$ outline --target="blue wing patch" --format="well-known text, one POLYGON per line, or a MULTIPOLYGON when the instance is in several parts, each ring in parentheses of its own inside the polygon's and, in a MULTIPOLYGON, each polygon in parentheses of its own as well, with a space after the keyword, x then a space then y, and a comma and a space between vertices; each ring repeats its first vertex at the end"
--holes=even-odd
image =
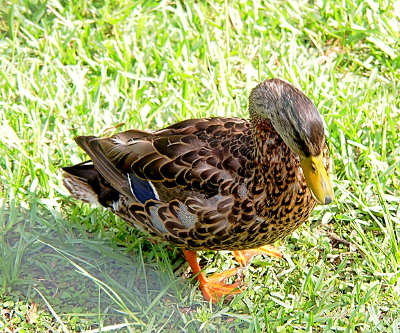
POLYGON ((156 193, 155 189, 151 183, 149 181, 141 179, 138 177, 133 173, 128 173, 127 176, 131 192, 139 202, 143 204, 147 201, 152 199, 155 200, 159 200, 158 194, 156 193))

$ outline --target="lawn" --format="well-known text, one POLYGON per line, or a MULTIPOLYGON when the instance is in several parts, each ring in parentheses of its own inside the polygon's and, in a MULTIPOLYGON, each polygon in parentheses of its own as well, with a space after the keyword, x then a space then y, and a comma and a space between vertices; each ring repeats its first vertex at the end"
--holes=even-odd
MULTIPOLYGON (((70 0, 1 0, 0 5, 0 201, 0 302, 1 306, 0 331, 9 332, 308 332, 400 332, 400 101, 400 1, 347 0, 287 1, 192 1, 70 0), (332 205, 316 207, 308 224, 276 244, 285 253, 282 260, 257 256, 245 273, 246 291, 229 303, 211 304, 205 301, 180 252, 167 244, 158 244, 103 209, 74 201, 63 186, 61 168, 87 159, 72 138, 78 135, 107 135, 130 128, 157 129, 187 118, 214 116, 247 116, 247 96, 257 83, 269 77, 280 77, 295 85, 314 101, 324 118, 332 162, 332 179, 336 196, 332 205)), ((201 252, 201 260, 208 274, 235 265, 229 252, 201 252)))

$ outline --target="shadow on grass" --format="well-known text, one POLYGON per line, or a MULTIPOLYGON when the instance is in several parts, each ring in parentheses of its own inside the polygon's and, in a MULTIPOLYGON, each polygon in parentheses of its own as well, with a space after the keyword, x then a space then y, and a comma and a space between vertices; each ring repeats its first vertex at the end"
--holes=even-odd
POLYGON ((114 234, 114 239, 108 236, 113 233, 111 225, 109 230, 99 230, 99 225, 95 225, 93 231, 82 234, 81 230, 82 226, 61 218, 57 218, 45 207, 35 202, 28 209, 7 204, 2 205, 0 240, 1 294, 4 295, 3 302, 7 300, 14 302, 25 298, 28 303, 33 301, 39 304, 39 311, 48 309, 62 318, 76 316, 84 323, 89 324, 90 328, 117 323, 131 322, 134 326, 145 327, 157 317, 157 325, 167 321, 177 310, 176 304, 184 304, 187 297, 180 297, 186 283, 180 276, 183 271, 183 259, 179 254, 163 245, 154 244, 144 239, 134 230, 126 231, 124 244, 119 244, 116 238, 122 234, 114 234))

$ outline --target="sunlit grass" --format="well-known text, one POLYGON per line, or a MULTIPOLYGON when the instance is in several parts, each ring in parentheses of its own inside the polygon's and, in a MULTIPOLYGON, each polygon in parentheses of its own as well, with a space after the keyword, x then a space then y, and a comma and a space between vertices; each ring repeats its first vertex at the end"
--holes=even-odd
MULTIPOLYGON (((400 224, 400 99, 398 93, 400 85, 399 1, 318 1, 232 2, 82 1, 40 2, 23 0, 0 4, 0 69, 0 178, 2 191, 0 225, 0 284, 2 308, 0 330, 7 332, 16 327, 41 331, 56 329, 73 332, 100 328, 126 332, 398 332, 400 320, 399 294, 400 262, 399 240, 400 224), (278 244, 285 249, 285 259, 256 258, 245 274, 248 289, 229 304, 210 305, 204 301, 194 280, 184 278, 187 267, 179 251, 164 244, 156 244, 108 212, 73 201, 62 186, 60 167, 87 159, 72 138, 84 134, 105 135, 128 128, 156 129, 187 118, 214 116, 247 116, 247 96, 255 84, 269 77, 280 77, 302 89, 317 105, 327 126, 327 140, 331 150, 336 199, 330 206, 316 208, 309 223, 278 244), (33 301, 38 304, 35 322, 26 318, 33 301)), ((201 257, 209 272, 235 264, 228 253, 207 252, 201 257)))

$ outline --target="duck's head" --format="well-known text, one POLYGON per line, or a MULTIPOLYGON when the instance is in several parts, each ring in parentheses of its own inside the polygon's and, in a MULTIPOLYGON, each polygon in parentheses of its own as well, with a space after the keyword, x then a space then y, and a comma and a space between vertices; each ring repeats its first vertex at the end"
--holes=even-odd
POLYGON ((287 145, 300 157, 300 161, 307 184, 315 200, 321 204, 329 204, 333 198, 333 190, 324 165, 323 158, 323 151, 325 144, 324 128, 322 119, 318 111, 312 101, 299 90, 290 84, 278 79, 271 79, 263 82, 253 89, 249 98, 249 112, 253 120, 269 119, 272 125, 287 145))

